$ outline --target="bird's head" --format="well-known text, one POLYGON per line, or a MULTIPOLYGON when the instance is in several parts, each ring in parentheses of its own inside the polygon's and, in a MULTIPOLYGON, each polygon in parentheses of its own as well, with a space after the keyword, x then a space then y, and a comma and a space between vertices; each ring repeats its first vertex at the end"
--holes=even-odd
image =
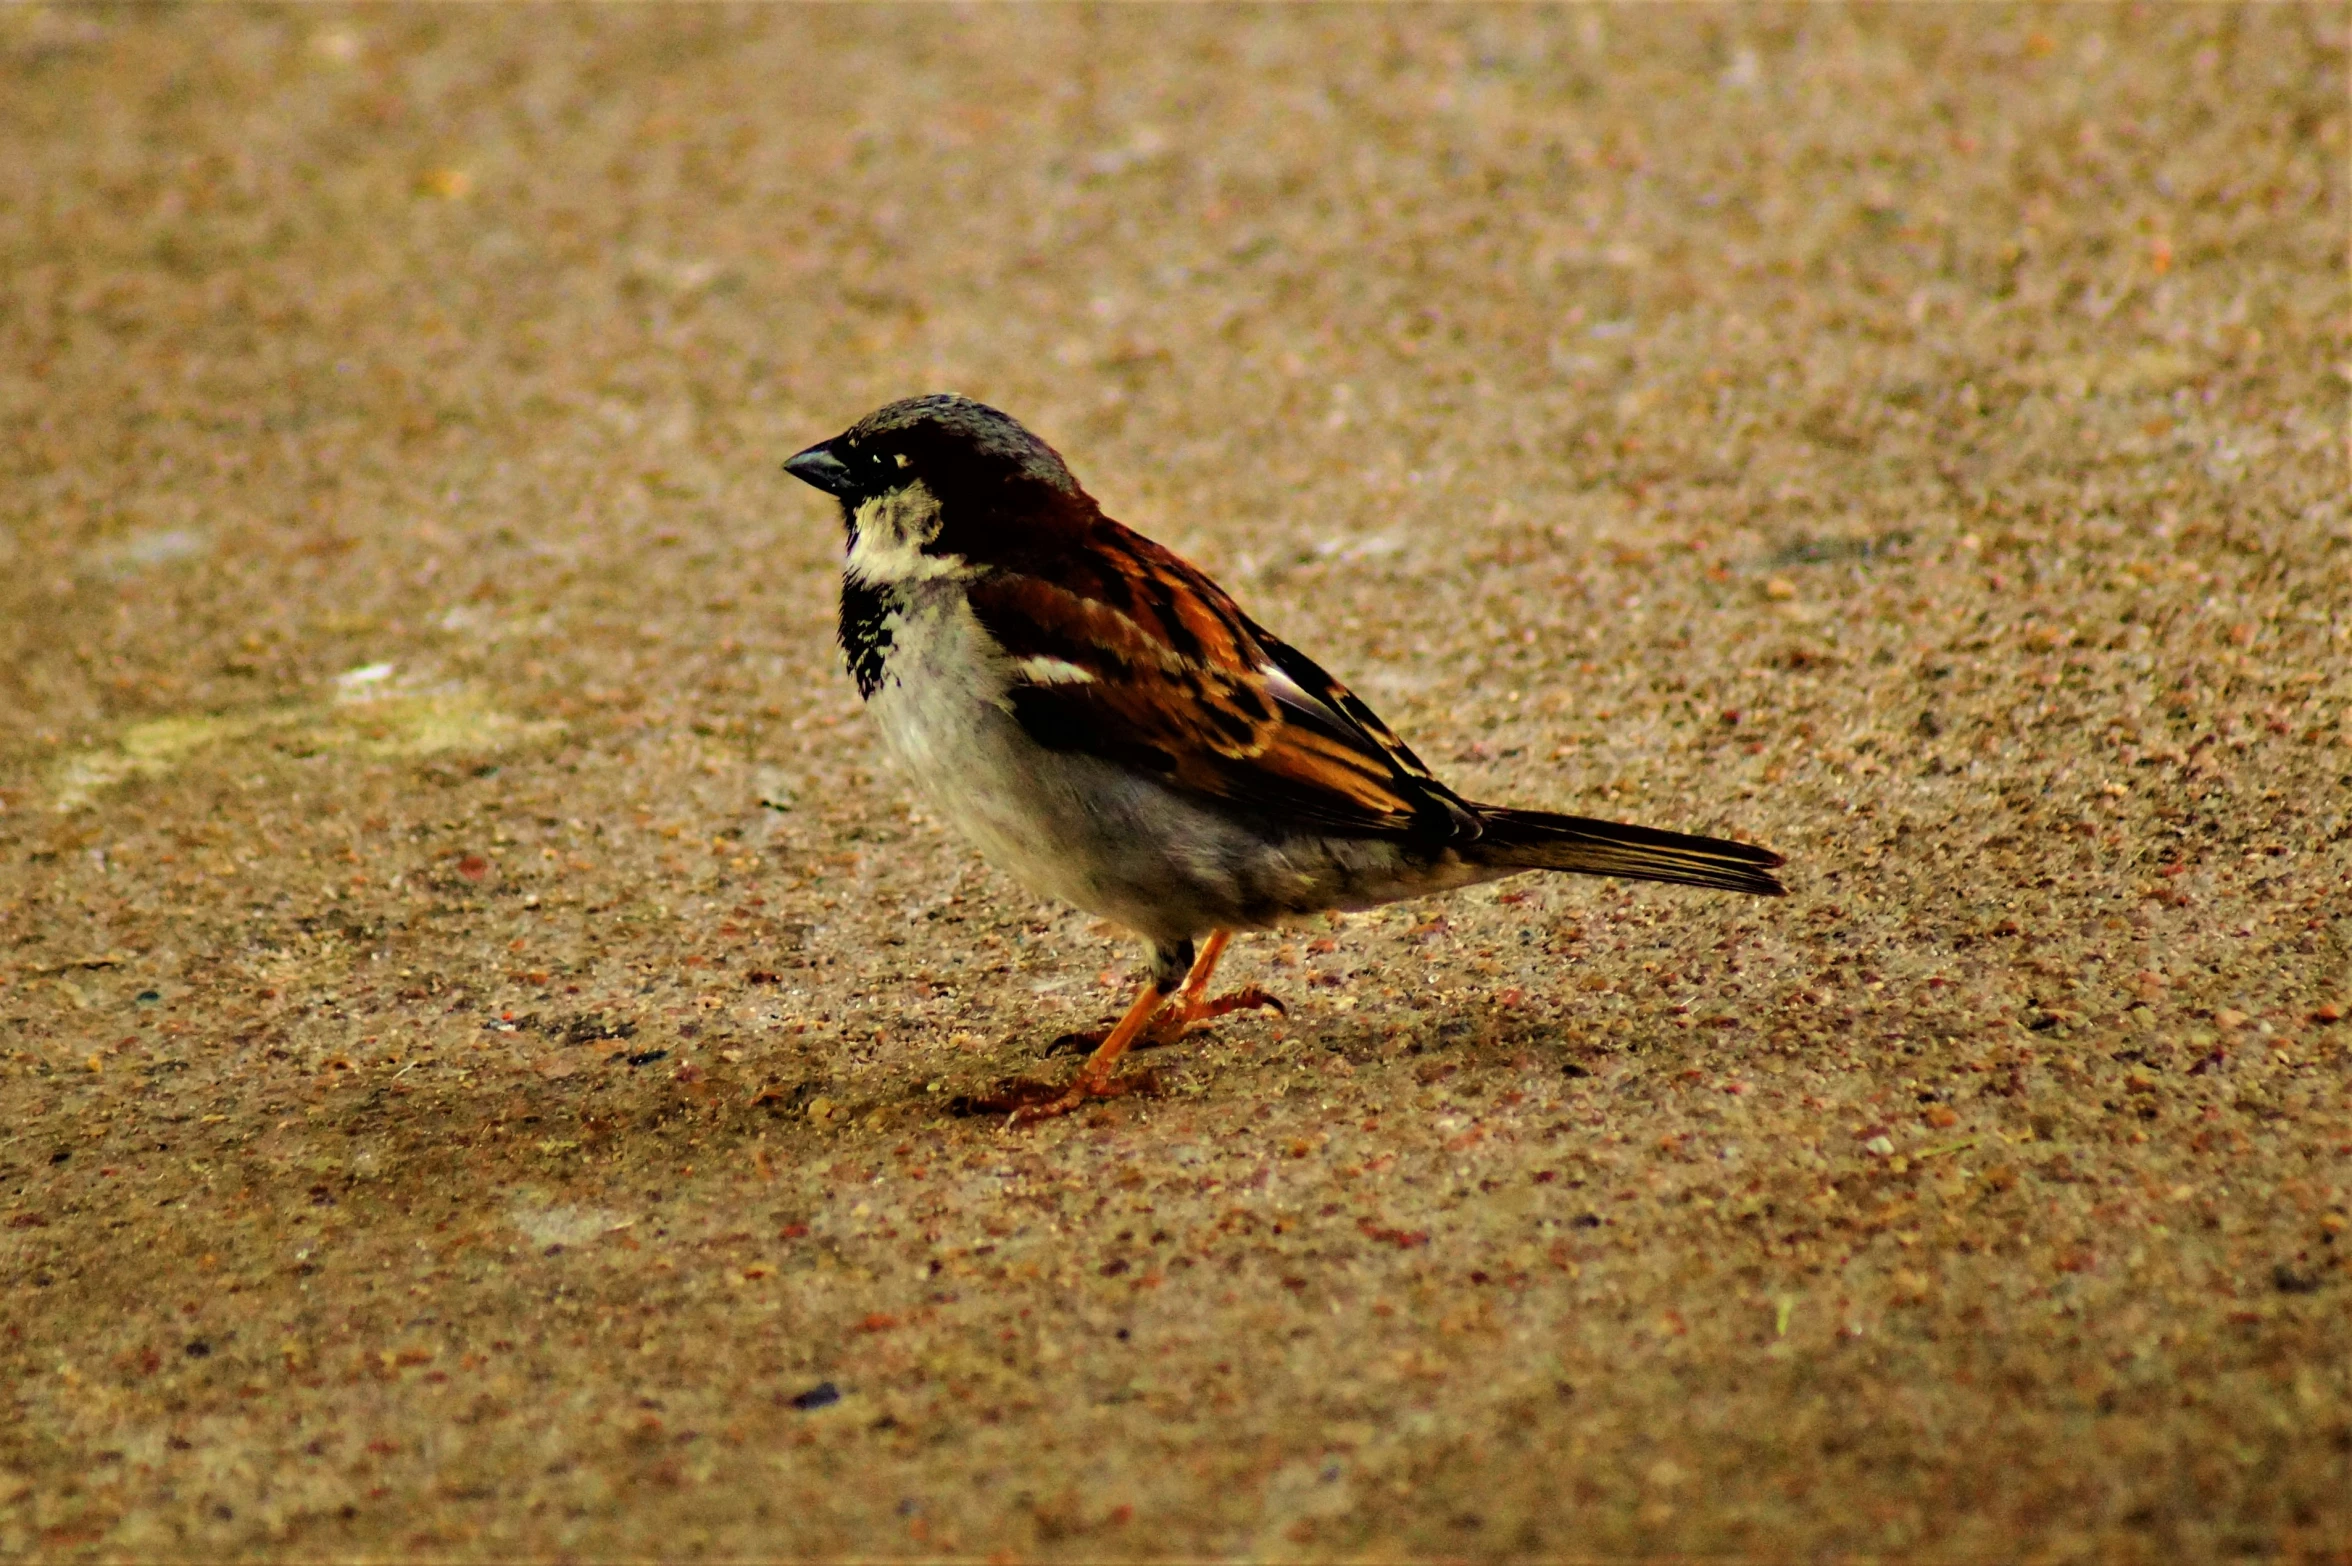
POLYGON ((1075 503, 1090 504, 1058 454, 1016 420, 993 408, 958 394, 935 394, 895 401, 865 416, 841 434, 799 452, 784 464, 785 471, 840 501, 854 570, 870 577, 903 574, 909 560, 888 571, 885 558, 911 550, 938 558, 944 533, 999 532, 1008 517, 1053 515, 1075 503))

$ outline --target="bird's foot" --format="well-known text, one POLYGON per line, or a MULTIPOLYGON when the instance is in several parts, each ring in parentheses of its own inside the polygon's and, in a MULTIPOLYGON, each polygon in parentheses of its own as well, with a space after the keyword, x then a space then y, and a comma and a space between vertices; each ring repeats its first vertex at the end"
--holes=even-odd
MULTIPOLYGON (((1136 1049, 1157 1048, 1177 1043, 1197 1027, 1237 1010, 1266 1009, 1285 1016, 1288 1008, 1277 997, 1253 985, 1225 995, 1202 1000, 1190 1006, 1170 1005, 1151 1021, 1130 1047, 1136 1049)), ((1102 1044, 1112 1030, 1108 1028, 1061 1035, 1042 1051, 1045 1056, 1090 1051, 1102 1044)))
POLYGON ((1256 986, 1250 986, 1221 996, 1204 1000, 1188 1012, 1181 1027, 1188 1029, 1200 1023, 1238 1010, 1253 1009, 1270 1010, 1278 1015, 1287 1015, 1287 1006, 1278 997, 1256 986))
POLYGON ((989 1094, 957 1101, 960 1113, 1004 1114, 1006 1130, 1071 1113, 1089 1102, 1107 1100, 1158 1088, 1157 1078, 1147 1071, 1128 1076, 1097 1075, 1083 1070, 1068 1084, 1013 1078, 999 1082, 989 1094))

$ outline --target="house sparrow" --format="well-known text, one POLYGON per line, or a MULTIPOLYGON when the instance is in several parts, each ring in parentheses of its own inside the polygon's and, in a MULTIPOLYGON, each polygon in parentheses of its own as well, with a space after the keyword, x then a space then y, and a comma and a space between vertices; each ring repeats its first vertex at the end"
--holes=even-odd
POLYGON ((1151 966, 1141 993, 1065 1088, 1019 1083, 1003 1102, 1015 1124, 1060 1114, 1133 1085, 1116 1074, 1122 1053, 1147 1036, 1163 1040, 1236 1007, 1279 1005, 1257 990, 1211 999, 1208 981, 1232 931, 1273 927, 1332 909, 1359 910, 1540 868, 1780 896, 1779 854, 1741 843, 1466 800, 1450 789, 1350 690, 1248 617, 1218 585, 1172 552, 1105 516, 1053 449, 1008 415, 958 395, 898 400, 789 459, 784 470, 838 500, 847 537, 838 634, 850 671, 884 739, 934 808, 1022 885, 1123 925, 1145 940, 1151 966))

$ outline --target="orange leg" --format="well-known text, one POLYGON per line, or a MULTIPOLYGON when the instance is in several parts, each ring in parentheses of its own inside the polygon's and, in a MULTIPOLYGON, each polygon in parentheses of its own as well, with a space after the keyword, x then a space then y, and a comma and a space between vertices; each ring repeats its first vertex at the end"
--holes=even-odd
POLYGON ((1089 1100, 1119 1096, 1130 1090, 1135 1083, 1114 1077, 1119 1059, 1144 1030, 1167 997, 1158 987, 1148 981, 1135 1003, 1084 1063, 1066 1091, 1058 1099, 1014 1107, 1007 1120, 1006 1129, 1065 1114, 1089 1100))
POLYGON ((1140 1081, 1116 1076, 1121 1057, 1131 1048, 1172 1043, 1200 1022, 1245 1008, 1285 1009, 1278 999, 1255 987, 1210 999, 1207 988, 1232 932, 1218 929, 1209 936, 1169 1006, 1170 994, 1149 981, 1123 1018, 1105 1034, 1069 1036, 1056 1042, 1056 1048, 1082 1043, 1096 1046, 1067 1088, 1056 1095, 1050 1085, 1015 1082, 983 1105, 1008 1110, 1007 1129, 1066 1114, 1091 1100, 1118 1097, 1132 1090, 1140 1081))
POLYGON ((1179 1011, 1190 1013, 1201 1006, 1211 978, 1231 937, 1231 931, 1219 929, 1210 933, 1194 961, 1178 997, 1179 1011))
MULTIPOLYGON (((1258 1008, 1286 1012, 1281 1000, 1254 986, 1213 999, 1206 997, 1209 983, 1233 932, 1216 929, 1206 939, 1173 1002, 1157 1014, 1130 1047, 1141 1049, 1172 1045, 1202 1022, 1239 1010, 1258 1008)), ((1101 1045, 1110 1037, 1112 1029, 1065 1034, 1045 1050, 1048 1055, 1101 1045)))
POLYGON ((1209 934, 1171 1010, 1158 1018, 1151 1030, 1155 1043, 1173 1042, 1197 1023, 1242 1009, 1267 1008, 1280 1012, 1287 1010, 1277 998, 1254 986, 1210 1000, 1205 996, 1213 973, 1231 937, 1230 931, 1220 929, 1209 934))

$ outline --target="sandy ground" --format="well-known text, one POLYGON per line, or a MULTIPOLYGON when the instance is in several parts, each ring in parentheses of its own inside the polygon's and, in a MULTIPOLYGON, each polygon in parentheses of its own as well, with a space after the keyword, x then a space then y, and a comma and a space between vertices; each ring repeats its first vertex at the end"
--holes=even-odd
POLYGON ((2352 522, 2346 515, 2345 7, 2068 9, 21 9, 0 19, 0 1553, 49 1558, 632 1556, 2158 1558, 2352 1553, 2352 522), (1159 1057, 1160 1091, 1011 1136, 951 1104, 1121 1006, 1135 948, 979 866, 889 774, 830 649, 834 523, 776 464, 889 396, 952 387, 1003 405, 1055 440, 1113 513, 1184 550, 1363 693, 1469 793, 1755 838, 1789 854, 1794 896, 1773 904, 1542 878, 1241 944, 1227 971, 1291 1001, 1159 1057))

